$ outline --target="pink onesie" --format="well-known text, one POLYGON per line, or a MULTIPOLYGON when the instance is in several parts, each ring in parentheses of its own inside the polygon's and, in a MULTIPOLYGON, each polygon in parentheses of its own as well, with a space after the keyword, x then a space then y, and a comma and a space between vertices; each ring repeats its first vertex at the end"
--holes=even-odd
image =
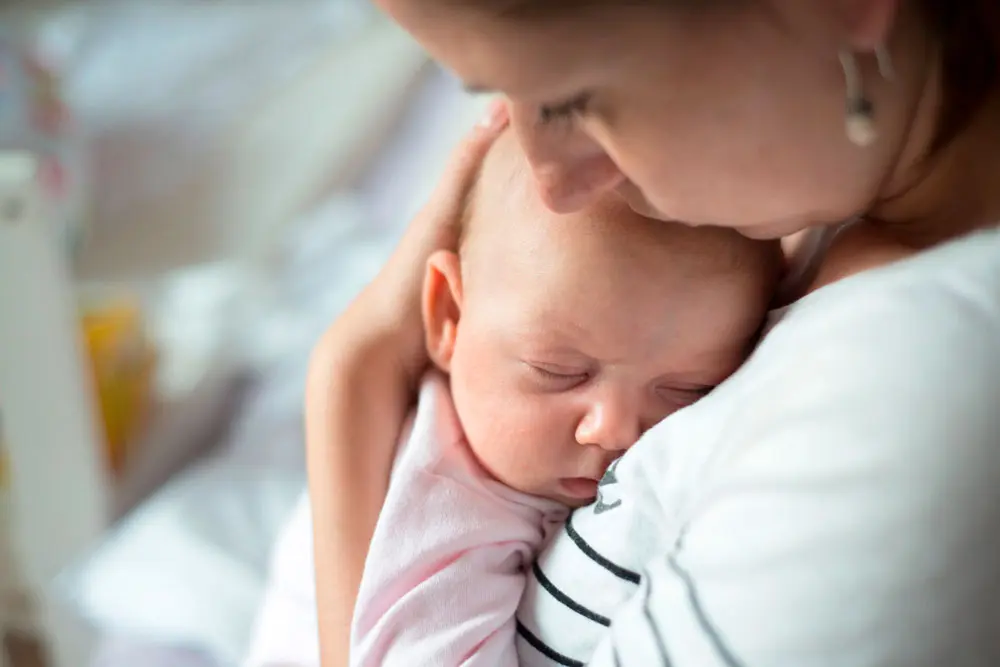
POLYGON ((351 657, 352 666, 517 664, 515 649, 515 613, 526 582, 525 571, 548 535, 565 519, 566 509, 558 503, 515 491, 492 479, 477 462, 464 437, 451 400, 446 378, 432 373, 423 380, 414 426, 398 457, 384 507, 379 517, 364 572, 352 626, 351 657))

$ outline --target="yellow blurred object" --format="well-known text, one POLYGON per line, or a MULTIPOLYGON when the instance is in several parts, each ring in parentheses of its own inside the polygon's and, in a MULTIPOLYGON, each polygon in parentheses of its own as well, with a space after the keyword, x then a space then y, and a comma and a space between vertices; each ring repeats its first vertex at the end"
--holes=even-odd
POLYGON ((156 355, 145 333, 141 308, 127 298, 108 302, 84 305, 82 316, 82 326, 104 427, 108 464, 114 474, 120 473, 130 454, 130 448, 144 428, 152 407, 154 374, 156 363, 156 355))
POLYGON ((0 494, 7 492, 10 484, 10 466, 7 443, 5 439, 3 428, 2 414, 0 414, 0 494))

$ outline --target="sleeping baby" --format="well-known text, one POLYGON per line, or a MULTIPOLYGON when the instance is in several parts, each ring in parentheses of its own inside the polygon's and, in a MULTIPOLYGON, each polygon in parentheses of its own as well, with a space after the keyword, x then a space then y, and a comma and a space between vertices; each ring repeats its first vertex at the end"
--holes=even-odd
POLYGON ((429 355, 437 368, 423 382, 418 408, 402 444, 366 564, 352 628, 351 665, 404 665, 515 664, 515 612, 525 584, 525 570, 552 529, 574 508, 601 499, 599 485, 609 466, 655 423, 704 396, 739 367, 755 344, 782 268, 777 244, 749 240, 729 230, 690 227, 643 219, 612 195, 583 212, 566 215, 551 214, 539 198, 525 157, 509 131, 491 148, 467 207, 459 252, 439 252, 429 259, 423 294, 423 311, 429 355))

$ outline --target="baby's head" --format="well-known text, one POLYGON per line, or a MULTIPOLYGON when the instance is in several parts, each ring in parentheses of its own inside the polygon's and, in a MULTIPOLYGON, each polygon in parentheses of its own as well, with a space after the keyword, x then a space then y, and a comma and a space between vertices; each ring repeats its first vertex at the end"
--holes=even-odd
POLYGON ((738 368, 756 340, 779 276, 780 254, 776 244, 749 240, 729 230, 664 223, 639 216, 612 195, 583 212, 560 216, 547 210, 539 198, 526 159, 509 131, 491 149, 469 202, 460 252, 438 252, 428 263, 422 306, 431 359, 450 375, 455 407, 471 447, 485 468, 500 481, 521 491, 578 506, 591 499, 607 466, 635 442, 643 432, 674 411, 699 399, 738 368))

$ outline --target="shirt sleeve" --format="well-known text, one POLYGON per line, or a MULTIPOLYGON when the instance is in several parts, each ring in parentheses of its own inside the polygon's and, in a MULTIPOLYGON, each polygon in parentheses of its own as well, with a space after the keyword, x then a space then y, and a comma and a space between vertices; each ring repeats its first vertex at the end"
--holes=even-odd
MULTIPOLYGON (((636 594, 619 610, 588 664, 594 667, 668 665, 675 667, 754 667, 800 665, 842 667, 1000 664, 1000 361, 1000 329, 995 298, 957 286, 946 298, 933 292, 891 291, 886 298, 846 304, 823 317, 803 318, 803 322, 777 328, 741 381, 748 391, 719 430, 720 440, 674 547, 646 563, 636 594)), ((665 443, 684 436, 667 421, 645 436, 665 443)))
POLYGON ((518 494, 494 482, 480 469, 459 431, 445 388, 432 386, 421 392, 419 409, 411 438, 397 464, 365 566, 352 628, 351 665, 360 666, 466 665, 517 666, 514 616, 524 588, 525 570, 543 540, 547 517, 559 507, 547 501, 518 494))

